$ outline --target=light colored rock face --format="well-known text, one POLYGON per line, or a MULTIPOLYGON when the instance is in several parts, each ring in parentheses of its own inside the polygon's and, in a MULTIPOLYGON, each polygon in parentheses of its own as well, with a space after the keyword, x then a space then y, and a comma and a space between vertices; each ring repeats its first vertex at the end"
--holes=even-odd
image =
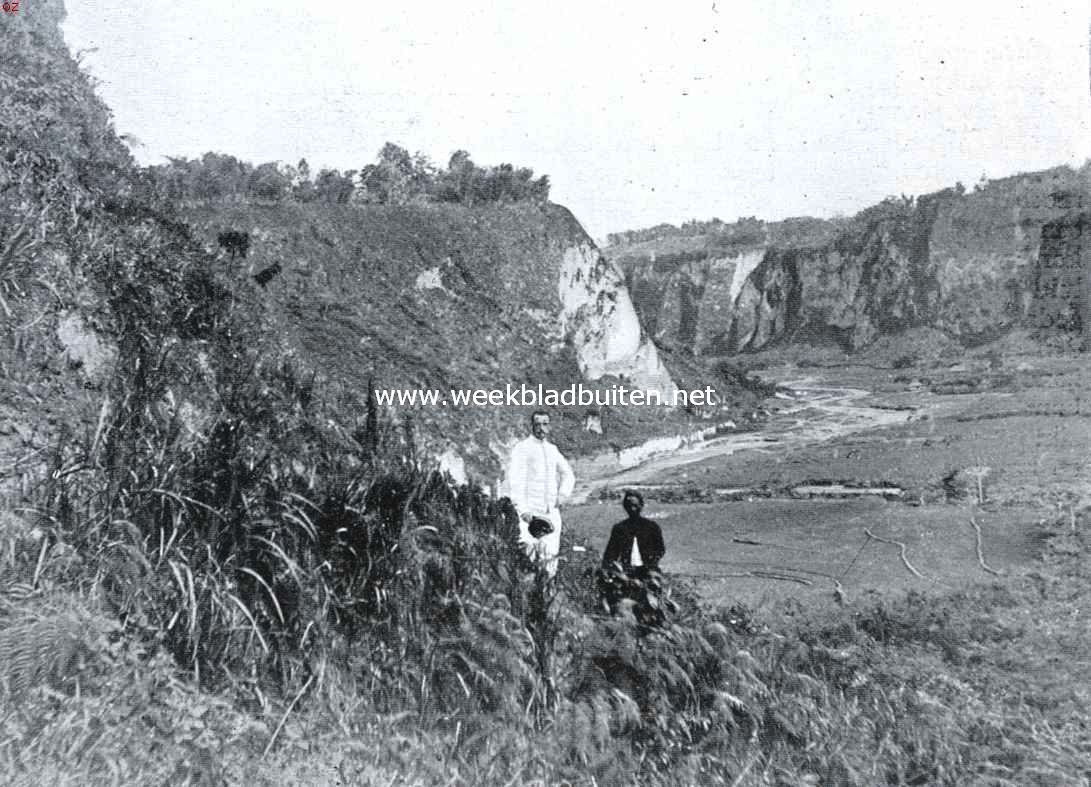
POLYGON ((765 247, 746 251, 732 258, 731 277, 728 298, 729 304, 734 304, 737 300, 745 283, 751 274, 761 262, 764 257, 765 247))
POLYGON ((609 375, 625 378, 638 387, 659 391, 665 397, 673 397, 676 387, 649 337, 643 334, 636 312, 620 271, 603 257, 591 243, 579 243, 564 250, 558 281, 558 294, 562 308, 560 318, 564 335, 571 340, 576 350, 581 373, 587 379, 596 380, 609 375))
POLYGON ((764 259, 765 247, 748 247, 733 253, 696 254, 694 259, 673 260, 657 260, 653 254, 641 264, 631 262, 630 281, 637 310, 646 330, 656 341, 673 348, 698 355, 723 352, 736 311, 735 306, 750 275, 764 259))
POLYGON ((102 383, 109 372, 117 356, 116 347, 101 338, 94 330, 87 326, 80 315, 74 312, 63 314, 56 329, 57 337, 64 349, 70 363, 78 365, 86 378, 91 382, 102 383))
POLYGON ((415 289, 421 292, 434 289, 446 292, 442 278, 442 272, 440 266, 430 268, 426 269, 418 274, 415 281, 415 289))
MULTIPOLYGON (((583 380, 594 381, 609 376, 624 379, 632 387, 657 391, 665 403, 674 401, 677 388, 650 338, 643 331, 622 274, 589 240, 580 239, 559 248, 559 270, 555 257, 545 258, 540 266, 516 278, 516 286, 526 290, 512 290, 512 299, 523 302, 549 304, 551 308, 521 308, 521 313, 529 319, 536 337, 545 342, 551 352, 560 352, 567 344, 574 348, 580 376, 583 380), (558 313, 555 300, 543 298, 543 287, 554 285, 560 308, 558 313)), ((513 444, 525 434, 525 424, 520 423, 510 434, 490 441, 490 451, 501 471, 498 480, 499 494, 507 494, 504 477, 513 444)), ((438 458, 445 469, 462 461, 452 448, 438 458)), ((596 421, 584 425, 589 431, 601 433, 601 424, 596 421)))
POLYGON ((834 342, 848 349, 857 349, 875 340, 881 334, 925 324, 933 314, 939 286, 928 257, 927 222, 913 223, 908 221, 898 224, 879 223, 857 236, 845 236, 824 247, 805 249, 769 249, 760 265, 751 273, 737 300, 729 350, 755 350, 777 341, 834 342))
POLYGON ((737 310, 736 306, 744 287, 750 276, 764 258, 765 247, 746 249, 736 254, 710 259, 707 276, 701 287, 702 296, 692 317, 695 328, 693 335, 692 350, 697 355, 722 353, 725 349, 732 322, 737 310))
POLYGON ((456 484, 463 484, 467 483, 467 474, 464 459, 452 448, 448 448, 447 451, 438 457, 439 471, 447 473, 456 484))

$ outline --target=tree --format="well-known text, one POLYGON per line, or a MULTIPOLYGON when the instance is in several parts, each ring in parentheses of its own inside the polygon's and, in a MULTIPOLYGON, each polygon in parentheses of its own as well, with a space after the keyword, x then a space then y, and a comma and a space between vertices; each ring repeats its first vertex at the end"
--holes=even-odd
POLYGON ((354 170, 343 174, 335 169, 322 169, 315 182, 315 191, 317 198, 323 202, 331 204, 346 204, 351 200, 355 187, 352 177, 354 170))
POLYGON ((549 198, 549 177, 543 176, 535 181, 533 170, 529 168, 517 168, 508 163, 486 168, 477 166, 466 151, 460 150, 452 154, 446 171, 439 173, 433 193, 437 200, 471 205, 482 202, 511 202, 527 200, 544 200, 549 198))
POLYGON ((233 156, 212 152, 206 152, 199 161, 189 163, 188 168, 190 173, 189 184, 190 198, 202 200, 214 200, 241 195, 245 191, 248 173, 248 166, 233 156))
POLYGON ((406 149, 388 141, 381 150, 376 163, 366 165, 361 171, 361 183, 365 190, 368 201, 384 204, 405 204, 419 197, 426 196, 432 188, 436 178, 435 168, 421 151, 412 156, 406 149))
POLYGON ((297 178, 292 190, 293 198, 298 201, 304 203, 313 201, 317 196, 315 184, 311 179, 311 173, 309 164, 305 158, 301 158, 296 168, 297 178))
POLYGON ((256 168, 251 174, 248 181, 248 193, 252 196, 263 200, 278 201, 288 194, 292 183, 289 178, 275 162, 267 162, 256 168))
POLYGON ((449 160, 447 170, 439 175, 435 192, 437 200, 449 202, 455 202, 469 205, 473 204, 474 192, 474 180, 478 173, 478 169, 472 160, 469 153, 464 150, 458 150, 452 154, 449 160))

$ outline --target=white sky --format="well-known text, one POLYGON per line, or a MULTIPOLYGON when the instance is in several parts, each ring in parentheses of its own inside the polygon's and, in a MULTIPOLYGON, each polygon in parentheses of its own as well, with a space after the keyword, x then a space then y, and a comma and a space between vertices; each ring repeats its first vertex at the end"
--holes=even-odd
POLYGON ((167 0, 115 3, 68 0, 67 40, 94 76, 121 132, 135 135, 145 145, 133 151, 144 163, 216 150, 258 163, 273 159, 349 169, 371 162, 385 140, 424 152, 442 166, 455 149, 467 149, 478 164, 509 162, 551 175, 553 200, 571 208, 592 235, 691 218, 851 214, 889 194, 916 193, 1065 163, 1082 163, 1091 153, 1087 1, 964 2, 960 0, 756 2, 632 2, 499 0, 491 5, 416 0, 295 2, 236 0, 196 4, 167 0))

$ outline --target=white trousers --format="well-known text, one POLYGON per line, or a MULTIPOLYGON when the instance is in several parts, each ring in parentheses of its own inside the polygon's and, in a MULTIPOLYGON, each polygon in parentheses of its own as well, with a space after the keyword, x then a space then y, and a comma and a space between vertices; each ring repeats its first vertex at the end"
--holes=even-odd
POLYGON ((560 536, 562 524, 559 510, 555 509, 548 513, 538 515, 549 519, 553 524, 553 531, 539 538, 535 538, 530 534, 528 523, 520 519, 519 524, 519 542, 528 556, 533 562, 541 564, 550 577, 556 574, 558 566, 558 557, 560 550, 560 536))

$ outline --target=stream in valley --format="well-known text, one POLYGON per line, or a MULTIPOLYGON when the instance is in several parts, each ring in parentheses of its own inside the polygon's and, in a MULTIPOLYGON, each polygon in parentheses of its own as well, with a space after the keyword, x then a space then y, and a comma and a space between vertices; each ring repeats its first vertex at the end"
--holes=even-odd
POLYGON ((693 581, 709 603, 742 603, 756 607, 793 597, 812 603, 833 603, 838 585, 852 598, 860 594, 949 589, 991 578, 978 558, 976 527, 980 529, 982 550, 990 567, 1007 572, 1030 563, 1038 552, 1034 537, 1049 510, 1041 491, 1061 481, 1070 487, 1079 482, 1091 427, 1087 419, 1040 414, 1043 396, 1063 401, 1065 390, 994 391, 969 395, 937 395, 925 390, 891 390, 888 377, 876 375, 873 390, 853 378, 853 387, 815 378, 785 378, 767 404, 768 416, 752 428, 690 442, 629 467, 610 466, 609 456, 578 469, 577 501, 565 511, 566 526, 581 547, 601 551, 612 524, 621 519, 620 490, 636 486, 648 497, 645 514, 661 524, 667 544, 664 571, 693 581), (988 501, 946 499, 942 480, 953 469, 982 467, 990 484, 988 501), (1005 416, 978 420, 980 414, 994 415, 1002 409, 1005 416))
POLYGON ((666 471, 714 458, 744 452, 767 452, 774 447, 782 449, 819 443, 861 431, 905 422, 919 414, 919 410, 871 406, 865 402, 871 392, 862 389, 824 385, 812 378, 780 383, 774 401, 776 405, 767 421, 752 429, 689 443, 669 452, 652 455, 636 466, 620 470, 611 467, 608 456, 588 465, 589 477, 579 478, 573 500, 586 503, 605 488, 652 484, 666 471))

